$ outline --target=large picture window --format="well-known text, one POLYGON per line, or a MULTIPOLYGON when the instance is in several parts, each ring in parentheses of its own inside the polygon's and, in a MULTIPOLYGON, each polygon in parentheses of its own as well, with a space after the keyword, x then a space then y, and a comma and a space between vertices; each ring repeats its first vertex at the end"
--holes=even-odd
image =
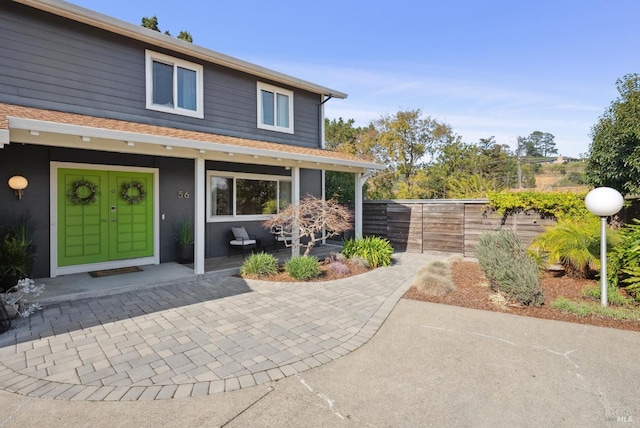
POLYGON ((290 133, 294 133, 293 120, 293 92, 284 89, 258 82, 257 86, 258 110, 258 128, 290 133))
POLYGON ((202 118, 204 117, 203 108, 203 66, 147 50, 146 55, 146 105, 148 109, 202 118))
POLYGON ((207 175, 207 190, 208 194, 207 203, 207 213, 208 221, 227 221, 231 218, 262 219, 283 209, 291 203, 291 182, 288 177, 256 175, 209 171, 207 175))

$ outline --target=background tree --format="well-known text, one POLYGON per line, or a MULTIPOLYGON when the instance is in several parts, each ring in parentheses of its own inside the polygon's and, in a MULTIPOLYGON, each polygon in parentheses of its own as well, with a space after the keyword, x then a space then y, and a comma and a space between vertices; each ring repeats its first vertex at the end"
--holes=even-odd
MULTIPOLYGON (((428 117, 422 117, 420 109, 399 112, 393 115, 384 115, 379 120, 371 122, 368 127, 355 127, 353 119, 325 120, 325 134, 328 148, 348 153, 386 165, 386 169, 373 175, 365 184, 365 196, 370 199, 418 199, 484 197, 489 192, 517 186, 518 166, 518 154, 523 159, 520 166, 522 187, 535 187, 535 173, 539 166, 527 153, 539 154, 554 151, 553 135, 536 131, 528 137, 518 137, 518 149, 512 153, 508 145, 497 143, 494 137, 482 138, 476 143, 465 143, 453 131, 449 125, 428 117)), ((341 202, 353 202, 355 177, 350 173, 327 172, 327 195, 341 202)))
MULTIPOLYGON (((366 139, 367 128, 354 127, 355 119, 348 119, 346 122, 341 116, 338 120, 325 118, 325 139, 327 149, 333 150, 359 156, 364 159, 373 160, 373 155, 370 149, 370 139, 366 139)), ((355 178, 354 173, 335 171, 327 171, 325 192, 327 197, 334 199, 341 203, 349 203, 354 201, 355 193, 355 178)))
POLYGON ((394 115, 385 115, 375 122, 374 126, 378 132, 378 139, 381 161, 387 163, 407 186, 411 179, 425 163, 428 157, 432 156, 438 146, 457 138, 449 126, 429 117, 422 118, 420 109, 400 111, 394 115))
POLYGON ((546 157, 552 154, 557 154, 558 150, 555 146, 555 136, 549 133, 544 133, 540 131, 534 131, 527 137, 523 138, 522 142, 524 147, 523 154, 528 157, 546 157))
POLYGON ((495 143, 494 139, 491 137, 487 139, 481 139, 478 144, 470 144, 455 140, 441 146, 436 150, 434 161, 424 169, 429 178, 429 183, 424 183, 423 186, 429 186, 429 191, 422 194, 429 194, 428 198, 449 198, 484 197, 488 192, 502 189, 516 184, 516 162, 514 157, 509 151, 508 146, 495 143))
MULTIPOLYGON (((159 27, 158 19, 156 15, 150 17, 143 17, 141 20, 141 26, 158 32, 162 32, 159 27)), ((188 42, 193 43, 193 37, 188 31, 182 30, 177 37, 177 38, 188 42)), ((170 36, 172 36, 168 30, 163 33, 170 36)))
POLYGON ((181 30, 177 37, 177 38, 185 41, 191 43, 193 43, 193 38, 189 31, 181 30))
POLYGON ((159 32, 161 31, 158 24, 158 19, 155 15, 151 17, 143 17, 141 21, 141 26, 159 32))
POLYGON ((495 181, 496 190, 514 187, 516 184, 517 168, 515 156, 511 153, 508 145, 496 143, 493 136, 488 139, 481 139, 478 145, 480 149, 478 162, 480 171, 484 177, 495 181))
POLYGON ((616 81, 616 85, 619 95, 611 104, 593 127, 591 132, 592 140, 589 151, 589 157, 587 162, 586 177, 587 182, 595 187, 606 186, 614 188, 626 195, 632 194, 637 195, 640 191, 640 76, 636 74, 629 74, 616 81))

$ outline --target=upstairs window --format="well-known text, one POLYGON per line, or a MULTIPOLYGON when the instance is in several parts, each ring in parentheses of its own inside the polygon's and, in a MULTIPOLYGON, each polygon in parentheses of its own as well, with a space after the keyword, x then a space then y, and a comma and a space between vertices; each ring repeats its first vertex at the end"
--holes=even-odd
POLYGON ((258 128, 281 132, 294 133, 293 118, 293 92, 270 85, 258 82, 257 86, 258 114, 258 128))
POLYGON ((148 109, 200 118, 204 118, 203 107, 203 66, 151 51, 146 50, 146 107, 148 109))

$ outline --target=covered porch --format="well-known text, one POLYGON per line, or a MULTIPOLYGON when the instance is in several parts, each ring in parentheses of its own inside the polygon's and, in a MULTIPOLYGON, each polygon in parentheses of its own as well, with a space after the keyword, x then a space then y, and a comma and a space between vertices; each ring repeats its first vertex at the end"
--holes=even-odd
MULTIPOLYGON (((179 219, 189 218, 193 225, 195 263, 191 267, 191 275, 207 273, 207 260, 226 250, 227 235, 232 226, 247 225, 249 233, 263 232, 260 223, 269 215, 261 213, 213 215, 211 182, 220 175, 230 183, 229 190, 241 182, 275 181, 274 177, 289 183, 290 203, 297 204, 313 183, 314 195, 324 196, 324 171, 340 171, 355 174, 355 234, 362 235, 362 186, 372 171, 385 167, 347 154, 329 151, 318 147, 306 147, 157 126, 4 104, 0 104, 0 150, 6 151, 5 161, 8 174, 24 176, 31 182, 22 199, 7 196, 2 211, 23 211, 28 209, 37 214, 41 227, 33 241, 39 249, 35 276, 63 277, 93 270, 136 266, 161 265, 176 259, 174 225, 179 219), (70 179, 88 174, 96 175, 90 184, 96 184, 103 174, 105 185, 98 185, 97 197, 106 197, 108 187, 119 205, 123 203, 116 190, 107 185, 112 180, 112 173, 128 175, 146 174, 148 180, 144 187, 149 206, 145 219, 145 234, 150 236, 144 254, 121 257, 104 251, 105 256, 98 260, 67 261, 61 259, 67 248, 63 239, 72 219, 60 208, 68 204, 69 184, 78 182, 70 179), (64 180, 64 174, 70 176, 68 184, 64 180)), ((107 242, 106 248, 115 248, 119 213, 124 213, 122 207, 110 202, 97 202, 91 207, 100 205, 100 214, 92 217, 102 234, 99 242, 107 242)))
MULTIPOLYGON (((60 276, 52 278, 39 278, 35 280, 37 284, 45 284, 45 292, 33 300, 45 304, 88 298, 102 297, 137 290, 142 290, 165 285, 187 283, 194 281, 200 277, 220 277, 237 275, 244 260, 241 254, 234 255, 227 257, 217 257, 204 259, 204 273, 200 275, 195 275, 193 264, 181 264, 173 262, 140 266, 141 271, 93 278, 89 273, 84 272, 60 276)), ((334 241, 313 248, 310 254, 322 260, 332 252, 337 252, 341 250, 340 242, 334 241)), ((271 253, 283 263, 291 257, 291 249, 286 249, 271 253)))

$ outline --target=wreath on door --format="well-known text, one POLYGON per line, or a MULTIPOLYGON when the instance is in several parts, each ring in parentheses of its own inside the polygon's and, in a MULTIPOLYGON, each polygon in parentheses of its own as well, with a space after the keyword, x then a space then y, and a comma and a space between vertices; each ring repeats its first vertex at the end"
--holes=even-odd
POLYGON ((142 183, 138 182, 132 182, 130 183, 123 183, 121 193, 122 198, 130 204, 138 204, 147 197, 142 183))
POLYGON ((96 201, 97 186, 90 181, 86 180, 80 180, 72 184, 72 191, 68 195, 71 201, 75 205, 87 205, 96 201), (80 196, 81 194, 86 196, 80 196), (87 190, 80 190, 85 189, 87 190))

